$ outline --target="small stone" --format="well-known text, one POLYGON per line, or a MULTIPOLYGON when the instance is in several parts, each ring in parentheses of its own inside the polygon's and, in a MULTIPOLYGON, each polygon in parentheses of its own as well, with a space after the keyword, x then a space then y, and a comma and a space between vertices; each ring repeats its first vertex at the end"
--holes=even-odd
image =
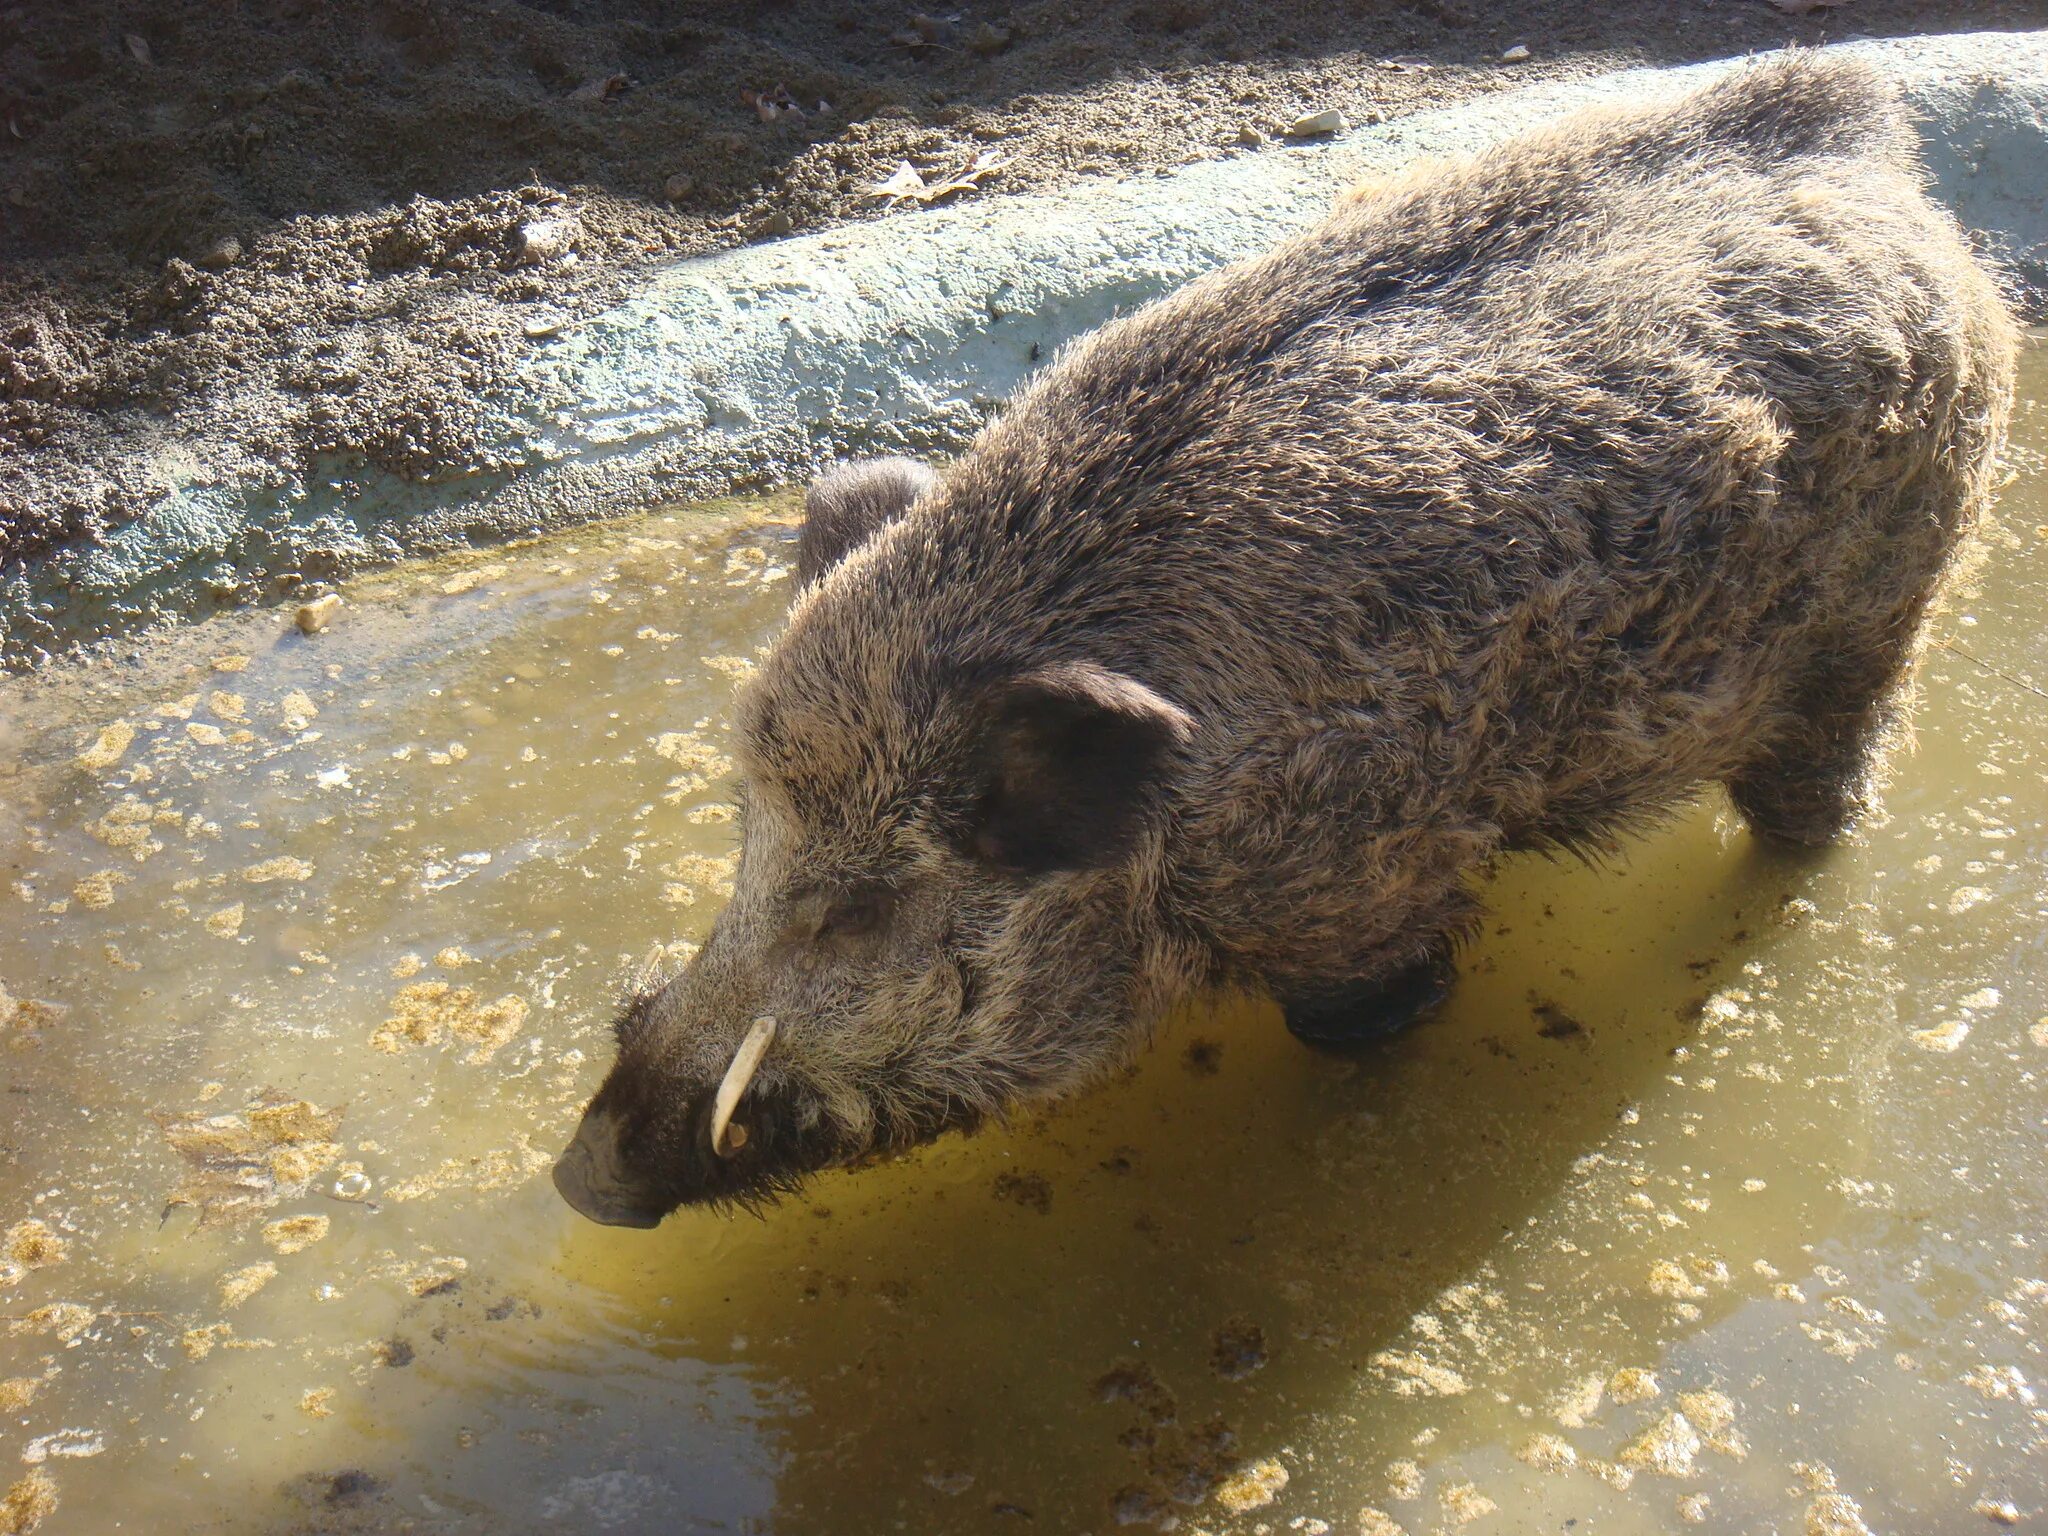
POLYGON ((1502 62, 1513 63, 1527 62, 1531 57, 1531 50, 1525 45, 1517 44, 1504 51, 1501 56, 1502 62))
POLYGON ((298 607, 295 614, 295 624, 304 633, 310 635, 324 630, 343 606, 343 600, 338 594, 328 593, 298 607))
POLYGON ((515 244, 515 259, 521 265, 542 265, 559 261, 569 253, 575 244, 579 233, 576 221, 568 216, 530 220, 518 227, 515 244))
POLYGON ((1348 125, 1344 114, 1338 109, 1330 108, 1303 115, 1290 124, 1284 131, 1288 138, 1307 138, 1334 135, 1344 132, 1348 125))
POLYGON ((1236 142, 1244 147, 1255 148, 1263 146, 1266 141, 1266 135, 1254 125, 1244 124, 1239 127, 1236 134, 1236 142))
POLYGON ((786 210, 776 209, 770 213, 752 229, 751 234, 754 238, 778 237, 790 234, 793 229, 793 221, 791 216, 786 210))
POLYGON ((217 270, 232 266, 243 257, 243 248, 240 241, 232 235, 225 235, 211 242, 196 258, 196 262, 200 267, 217 270))
POLYGON ((690 197, 695 189, 694 178, 686 173, 679 172, 667 177, 663 189, 665 198, 671 202, 680 202, 690 197))
POLYGON ((1972 1511, 1999 1526, 2016 1526, 2021 1520, 2021 1511, 2011 1499, 1997 1499, 1987 1496, 1977 1499, 1972 1511))

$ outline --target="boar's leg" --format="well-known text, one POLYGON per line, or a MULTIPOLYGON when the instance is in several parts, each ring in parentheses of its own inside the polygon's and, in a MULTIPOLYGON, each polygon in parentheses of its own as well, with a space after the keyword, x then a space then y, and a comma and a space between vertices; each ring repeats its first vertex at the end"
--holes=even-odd
POLYGON ((799 538, 797 558, 797 586, 811 585, 888 524, 900 518, 917 499, 937 484, 938 477, 929 467, 904 457, 888 457, 837 464, 816 478, 807 490, 804 521, 799 538))
POLYGON ((1872 763, 1896 712, 1902 677, 1909 663, 1921 608, 1917 604, 1855 645, 1832 648, 1785 701, 1785 719, 1770 736, 1767 750, 1726 783, 1731 797, 1754 832, 1797 845, 1817 848, 1834 841, 1867 810, 1872 763))
POLYGON ((1447 997, 1457 974, 1448 942, 1425 958, 1387 976, 1326 986, 1276 991, 1289 1031, 1311 1048, 1340 1054, 1366 1049, 1404 1031, 1436 1012, 1447 997))

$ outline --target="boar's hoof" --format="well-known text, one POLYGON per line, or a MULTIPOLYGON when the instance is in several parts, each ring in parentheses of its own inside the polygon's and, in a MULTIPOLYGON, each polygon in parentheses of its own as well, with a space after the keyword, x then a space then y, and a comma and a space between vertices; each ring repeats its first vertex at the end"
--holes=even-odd
POLYGON ((1380 979, 1281 999, 1287 1027, 1296 1038, 1312 1048, 1341 1055, 1365 1050, 1398 1034, 1434 1013, 1445 1002, 1456 976, 1451 956, 1440 953, 1380 979))

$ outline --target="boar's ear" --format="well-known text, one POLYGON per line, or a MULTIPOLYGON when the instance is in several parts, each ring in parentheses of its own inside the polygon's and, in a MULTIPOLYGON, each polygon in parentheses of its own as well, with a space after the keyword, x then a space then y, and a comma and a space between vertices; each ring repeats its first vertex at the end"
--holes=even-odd
POLYGON ((1171 754, 1193 737, 1193 721, 1181 710, 1138 681, 1089 663, 1068 663, 1026 673, 995 686, 984 703, 986 718, 976 763, 979 791, 968 842, 975 855, 1010 872, 1028 875, 1107 866, 1127 854, 1138 838, 1171 754))
POLYGON ((906 458, 891 457, 838 464, 816 478, 808 488, 797 556, 797 584, 801 587, 813 583, 889 523, 899 518, 916 499, 936 485, 938 476, 926 466, 906 458))

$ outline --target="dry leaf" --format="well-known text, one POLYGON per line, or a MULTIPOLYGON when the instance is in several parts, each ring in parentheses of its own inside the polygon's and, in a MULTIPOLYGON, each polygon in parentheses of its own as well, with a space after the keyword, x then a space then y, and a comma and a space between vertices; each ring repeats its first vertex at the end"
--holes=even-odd
POLYGON ((124 46, 132 58, 144 65, 153 65, 153 56, 147 40, 137 33, 126 33, 123 38, 124 46))
POLYGON ((992 150, 977 150, 960 169, 929 184, 908 161, 901 162, 889 177, 870 188, 868 196, 896 199, 908 198, 929 203, 954 193, 978 189, 980 179, 1003 169, 1009 162, 1008 158, 992 150))
POLYGON ((914 197, 921 200, 927 195, 928 189, 922 177, 908 161, 902 161, 889 177, 870 188, 869 195, 888 198, 914 197))

